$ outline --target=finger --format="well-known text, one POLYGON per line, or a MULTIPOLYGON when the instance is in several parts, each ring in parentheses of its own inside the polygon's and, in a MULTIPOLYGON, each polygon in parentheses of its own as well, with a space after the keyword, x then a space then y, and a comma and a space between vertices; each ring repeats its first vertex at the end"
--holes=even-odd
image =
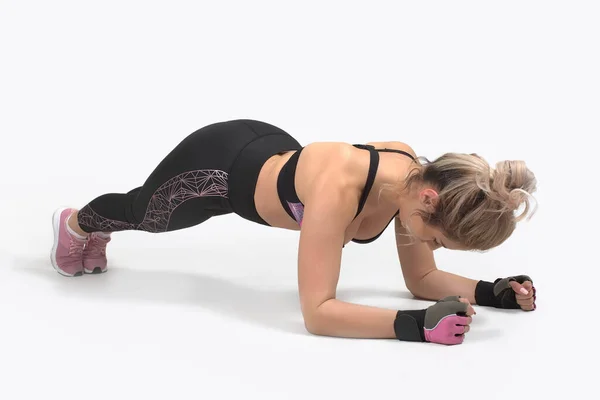
POLYGON ((472 318, 470 317, 466 317, 456 316, 454 320, 453 321, 457 327, 465 326, 469 325, 472 321, 472 318))
POLYGON ((533 304, 535 301, 536 300, 532 297, 528 298, 525 298, 517 299, 517 303, 520 304, 533 304))
POLYGON ((531 306, 535 303, 534 302, 533 298, 528 298, 530 299, 526 299, 518 300, 517 303, 521 306, 531 306))
POLYGON ((521 305, 521 309, 527 311, 531 311, 535 309, 536 308, 534 304, 530 304, 532 305, 521 305))
POLYGON ((531 299, 523 300, 517 302, 518 304, 523 310, 528 311, 534 310, 536 308, 535 301, 532 297, 531 299))
POLYGON ((459 329, 459 331, 458 331, 460 334, 460 327, 469 326, 472 321, 472 318, 470 317, 460 317, 464 319, 460 320, 455 320, 456 323, 455 324, 459 329))
POLYGON ((515 281, 508 282, 512 288, 517 294, 528 295, 529 293, 529 291, 522 286, 522 285, 515 281))
POLYGON ((471 305, 468 299, 466 298, 461 297, 459 300, 459 301, 464 303, 468 305, 467 308, 467 312, 466 310, 467 316, 468 316, 476 314, 476 313, 474 309, 471 305))
POLYGON ((533 298, 535 295, 535 289, 530 281, 525 281, 522 285, 528 292, 528 294, 526 295, 518 293, 516 293, 516 298, 519 299, 524 299, 533 298))
POLYGON ((446 342, 446 344, 451 345, 458 345, 463 343, 464 341, 465 335, 463 334, 459 334, 461 335, 454 335, 454 337, 450 339, 446 342))
POLYGON ((454 327, 451 330, 455 337, 456 336, 464 336, 465 334, 466 333, 470 331, 470 326, 468 325, 458 325, 454 327))
POLYGON ((530 290, 528 295, 524 295, 517 293, 516 292, 515 296, 517 300, 522 299, 526 299, 533 298, 534 296, 534 291, 532 290, 530 290))

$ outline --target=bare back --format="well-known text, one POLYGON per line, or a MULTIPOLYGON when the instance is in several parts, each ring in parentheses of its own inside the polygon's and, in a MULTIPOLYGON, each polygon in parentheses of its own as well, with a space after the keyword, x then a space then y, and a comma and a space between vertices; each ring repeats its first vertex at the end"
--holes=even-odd
MULTIPOLYGON (((369 152, 346 143, 332 142, 318 142, 307 145, 303 150, 298 162, 295 179, 295 187, 300 200, 304 200, 305 194, 314 189, 312 186, 319 176, 330 171, 335 171, 337 179, 342 182, 348 202, 358 205, 368 174, 370 158, 369 152)), ((388 153, 382 153, 373 188, 361 213, 347 226, 344 243, 347 243, 353 239, 367 239, 375 236, 384 229, 398 210, 393 204, 382 207, 378 203, 381 182, 400 182, 406 176, 411 162, 410 158, 388 153)), ((294 152, 272 156, 263 166, 259 175, 255 193, 256 208, 261 217, 271 226, 298 231, 300 226, 286 213, 280 202, 277 192, 277 178, 282 168, 294 152)), ((399 142, 373 142, 368 144, 378 148, 402 150, 414 155, 409 146, 399 142)))

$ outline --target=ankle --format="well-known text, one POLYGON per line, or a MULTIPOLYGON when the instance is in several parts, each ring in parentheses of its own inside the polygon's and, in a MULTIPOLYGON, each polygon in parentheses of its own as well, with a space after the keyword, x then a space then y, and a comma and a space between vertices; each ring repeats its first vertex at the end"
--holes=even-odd
POLYGON ((67 226, 76 234, 85 238, 90 234, 82 230, 78 223, 77 219, 78 211, 75 211, 68 217, 67 222, 67 226))

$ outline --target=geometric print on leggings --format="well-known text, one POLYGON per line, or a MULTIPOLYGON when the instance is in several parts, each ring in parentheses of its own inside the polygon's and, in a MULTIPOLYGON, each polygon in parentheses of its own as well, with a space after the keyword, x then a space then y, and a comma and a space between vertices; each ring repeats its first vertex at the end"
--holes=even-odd
POLYGON ((127 230, 140 230, 154 233, 167 231, 170 218, 174 210, 181 204, 190 199, 201 197, 228 197, 228 174, 220 170, 205 169, 186 172, 173 177, 158 188, 149 201, 142 223, 136 224, 106 218, 96 213, 88 204, 79 213, 79 220, 81 224, 101 231, 108 232, 127 230))

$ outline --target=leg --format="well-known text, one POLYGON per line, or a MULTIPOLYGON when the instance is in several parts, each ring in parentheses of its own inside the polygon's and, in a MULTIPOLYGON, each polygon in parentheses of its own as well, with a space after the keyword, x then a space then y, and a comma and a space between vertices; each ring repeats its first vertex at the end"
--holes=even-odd
MULTIPOLYGON (((100 232, 113 232, 127 230, 140 230, 154 233, 171 231, 186 228, 202 223, 214 215, 230 212, 227 205, 227 172, 209 169, 195 169, 187 168, 186 172, 176 174, 163 183, 156 178, 165 175, 166 171, 156 170, 143 186, 125 194, 105 194, 93 200, 79 211, 76 218, 71 218, 70 223, 77 224, 79 229, 85 233, 100 232)), ((180 170, 181 159, 173 158, 178 164, 161 164, 160 168, 180 170)))
MULTIPOLYGON (((128 219, 124 213, 126 209, 130 207, 142 187, 139 187, 125 194, 106 194, 99 197, 92 201, 99 204, 100 209, 108 208, 108 214, 117 213, 121 210, 121 215, 117 216, 116 221, 127 221, 128 219)), ((67 222, 70 228, 78 234, 82 236, 88 236, 88 234, 99 231, 91 226, 100 226, 100 224, 96 224, 92 222, 80 225, 79 221, 87 218, 80 217, 80 211, 75 211, 71 216, 67 222)), ((99 230, 107 234, 113 231, 109 226, 105 226, 106 229, 101 229, 99 230)), ((86 207, 88 207, 88 213, 92 214, 91 202, 86 207)), ((122 226, 127 225, 124 222, 122 226)), ((135 224, 131 224, 132 228, 135 224)))
POLYGON ((156 233, 186 228, 203 222, 216 213, 230 212, 228 201, 228 171, 235 155, 230 148, 236 146, 235 136, 237 123, 218 123, 203 128, 193 133, 186 138, 165 157, 150 175, 143 185, 125 194, 105 194, 91 201, 79 211, 76 220, 81 230, 87 233, 100 231, 109 232, 128 230, 138 230, 156 233), (197 207, 190 211, 189 201, 197 207))
POLYGON ((164 232, 187 228, 202 223, 215 215, 227 213, 227 210, 219 209, 220 204, 215 204, 215 199, 211 197, 204 197, 197 184, 205 180, 196 181, 190 178, 181 178, 174 184, 171 179, 168 185, 162 185, 151 197, 148 203, 143 196, 144 188, 139 188, 126 194, 109 194, 101 196, 91 202, 70 218, 69 224, 77 224, 79 230, 90 236, 82 255, 83 272, 88 273, 101 273, 107 271, 106 247, 110 239, 110 232, 126 230, 141 230, 149 232, 164 232), (146 210, 142 222, 137 222, 130 217, 128 210, 136 210, 142 208, 146 210))
POLYGON ((71 276, 86 264, 85 259, 79 262, 75 259, 81 255, 79 241, 89 241, 85 251, 96 257, 89 266, 93 272, 99 262, 101 271, 106 269, 104 250, 107 240, 101 234, 126 230, 137 230, 156 233, 182 229, 197 225, 216 215, 222 215, 232 212, 228 197, 228 182, 229 170, 238 153, 248 142, 257 136, 244 125, 236 122, 225 122, 211 125, 194 132, 169 153, 148 178, 144 185, 124 194, 109 193, 95 198, 75 214, 75 210, 63 211, 55 222, 55 246, 53 253, 53 265, 62 274, 60 264, 71 264, 65 274, 71 276), (57 245, 60 237, 64 237, 62 247, 57 245), (54 257, 62 251, 62 257, 54 257), (76 243, 75 250, 69 250, 76 243))

